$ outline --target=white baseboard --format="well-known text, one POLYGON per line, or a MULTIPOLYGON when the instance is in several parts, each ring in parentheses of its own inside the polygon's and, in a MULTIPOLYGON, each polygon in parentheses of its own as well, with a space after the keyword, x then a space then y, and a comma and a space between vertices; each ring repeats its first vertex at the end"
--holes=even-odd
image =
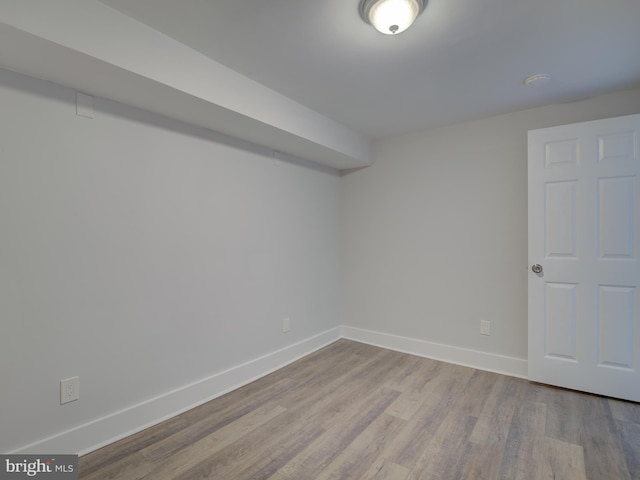
POLYGON ((434 359, 478 369, 521 378, 527 378, 527 360, 523 359, 456 347, 427 341, 367 330, 348 326, 342 326, 342 337, 359 342, 397 351, 434 359))
POLYGON ((159 423, 258 379, 342 338, 411 354, 517 377, 527 378, 527 360, 466 349, 342 325, 245 363, 127 408, 7 453, 63 453, 76 452, 80 455, 85 454, 159 423))
POLYGON ((293 362, 341 338, 341 328, 337 327, 330 330, 232 368, 127 408, 23 447, 10 453, 48 453, 77 452, 80 456, 145 429, 211 400, 260 378, 293 362))

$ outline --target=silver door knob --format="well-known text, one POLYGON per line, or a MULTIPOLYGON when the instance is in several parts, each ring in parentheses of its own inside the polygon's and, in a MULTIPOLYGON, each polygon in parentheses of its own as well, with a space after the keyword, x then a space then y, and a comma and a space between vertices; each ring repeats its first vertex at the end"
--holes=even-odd
POLYGON ((534 273, 539 274, 543 272, 543 267, 539 264, 534 264, 531 268, 534 273))

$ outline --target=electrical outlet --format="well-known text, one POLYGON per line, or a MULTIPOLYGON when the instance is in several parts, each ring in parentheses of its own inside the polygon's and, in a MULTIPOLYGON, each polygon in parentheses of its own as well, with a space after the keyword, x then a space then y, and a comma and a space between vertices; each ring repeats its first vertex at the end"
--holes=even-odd
POLYGON ((486 320, 481 320, 480 323, 480 334, 485 335, 490 335, 491 326, 491 322, 486 320))
POLYGON ((60 380, 60 405, 65 404, 79 399, 79 377, 76 376, 71 378, 60 380))
POLYGON ((290 328, 290 319, 288 318, 284 318, 283 321, 283 333, 289 332, 290 328))

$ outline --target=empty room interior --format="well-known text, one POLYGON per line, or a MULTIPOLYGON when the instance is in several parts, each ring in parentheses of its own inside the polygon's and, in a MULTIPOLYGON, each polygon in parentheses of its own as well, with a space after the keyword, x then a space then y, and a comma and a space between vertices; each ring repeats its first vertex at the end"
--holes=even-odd
POLYGON ((227 479, 640 480, 640 1, 544 0, 534 2, 451 0, 325 0, 321 1, 179 0, 0 0, 0 429, 0 454, 13 455, 79 455, 79 479, 227 479))

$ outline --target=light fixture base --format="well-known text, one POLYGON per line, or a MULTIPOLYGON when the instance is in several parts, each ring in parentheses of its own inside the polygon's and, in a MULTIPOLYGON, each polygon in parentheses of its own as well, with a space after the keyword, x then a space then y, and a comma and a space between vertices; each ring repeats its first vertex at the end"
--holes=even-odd
POLYGON ((548 84, 551 80, 551 76, 548 74, 539 73, 541 74, 536 74, 528 76, 523 81, 523 85, 534 88, 543 86, 548 84))

